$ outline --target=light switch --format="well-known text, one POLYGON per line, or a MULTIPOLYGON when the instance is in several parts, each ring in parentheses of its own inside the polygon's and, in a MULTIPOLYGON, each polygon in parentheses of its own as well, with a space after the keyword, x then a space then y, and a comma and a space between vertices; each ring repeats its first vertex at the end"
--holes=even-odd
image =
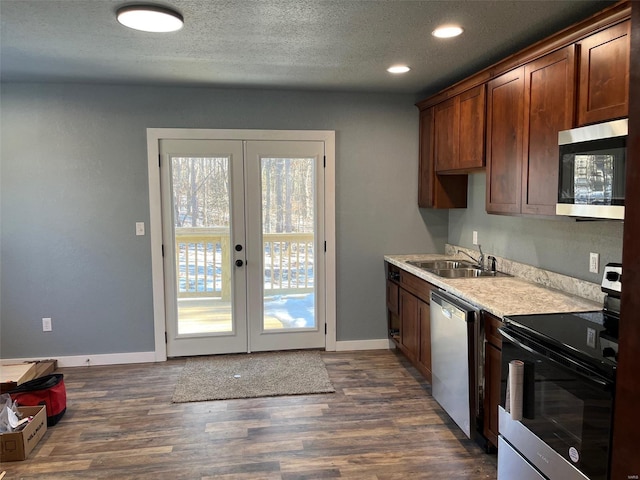
POLYGON ((137 236, 141 236, 145 235, 145 226, 144 222, 136 222, 136 234, 137 236))

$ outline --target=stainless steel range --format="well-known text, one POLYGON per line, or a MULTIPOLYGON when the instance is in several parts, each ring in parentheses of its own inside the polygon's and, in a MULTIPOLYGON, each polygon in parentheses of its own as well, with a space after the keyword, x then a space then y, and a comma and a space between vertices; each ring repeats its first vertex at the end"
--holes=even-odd
POLYGON ((606 293, 604 309, 593 312, 513 316, 505 318, 505 326, 499 331, 503 337, 502 364, 502 401, 499 416, 498 480, 607 480, 609 468, 613 404, 618 346, 618 329, 622 280, 622 264, 608 264, 605 268, 601 289, 606 293), (517 359, 525 363, 522 385, 522 418, 516 421, 505 409, 508 363, 517 359))

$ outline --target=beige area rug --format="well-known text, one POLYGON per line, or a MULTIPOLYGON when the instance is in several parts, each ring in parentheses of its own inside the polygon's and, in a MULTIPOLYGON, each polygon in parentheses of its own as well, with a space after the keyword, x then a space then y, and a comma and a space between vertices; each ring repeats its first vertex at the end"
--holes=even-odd
POLYGON ((319 352, 315 351, 291 351, 250 354, 244 354, 189 358, 178 381, 172 400, 175 403, 244 398, 322 393, 331 393, 336 392, 329 379, 327 371, 319 352))

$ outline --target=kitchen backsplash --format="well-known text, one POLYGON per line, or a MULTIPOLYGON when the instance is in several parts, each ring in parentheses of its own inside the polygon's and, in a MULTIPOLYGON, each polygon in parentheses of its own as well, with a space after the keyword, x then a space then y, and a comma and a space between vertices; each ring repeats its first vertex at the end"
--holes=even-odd
MULTIPOLYGON (((496 259, 496 266, 497 270, 547 287, 552 288, 574 295, 599 303, 603 303, 604 297, 599 284, 594 283, 568 276, 549 271, 529 265, 517 262, 494 255, 496 259)), ((479 251, 449 244, 445 244, 445 254, 455 256, 465 257, 456 252, 463 251, 477 259, 479 251)), ((487 256, 494 254, 491 252, 482 252, 487 256)))

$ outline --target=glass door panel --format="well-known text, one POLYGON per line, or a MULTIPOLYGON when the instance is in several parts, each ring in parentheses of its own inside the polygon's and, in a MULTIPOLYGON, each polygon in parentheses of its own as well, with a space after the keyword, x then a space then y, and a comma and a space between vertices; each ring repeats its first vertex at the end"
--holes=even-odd
POLYGON ((315 230, 315 183, 314 158, 270 158, 266 157, 261 159, 263 259, 263 329, 269 331, 292 329, 316 328, 314 285, 315 264, 314 260, 315 230))
POLYGON ((319 287, 324 264, 324 249, 319 256, 321 240, 325 237, 322 229, 323 201, 319 192, 324 191, 323 170, 324 142, 309 141, 248 141, 246 145, 245 168, 247 180, 248 287, 249 342, 251 351, 277 350, 307 348, 320 348, 325 346, 324 319, 321 325, 318 319, 324 317, 324 290, 319 287))
POLYGON ((227 333, 233 331, 231 300, 230 226, 231 221, 230 194, 228 186, 230 182, 230 157, 171 157, 173 196, 172 206, 174 213, 174 247, 177 254, 176 261, 178 304, 178 315, 177 330, 179 335, 207 333, 227 333))
POLYGON ((244 270, 235 266, 236 254, 235 245, 244 246, 244 206, 242 141, 173 140, 161 142, 161 152, 165 153, 166 163, 162 176, 167 186, 163 199, 165 218, 164 228, 166 289, 174 294, 167 296, 167 347, 169 356, 246 351, 246 307, 244 270), (174 265, 166 264, 172 260, 174 265))

